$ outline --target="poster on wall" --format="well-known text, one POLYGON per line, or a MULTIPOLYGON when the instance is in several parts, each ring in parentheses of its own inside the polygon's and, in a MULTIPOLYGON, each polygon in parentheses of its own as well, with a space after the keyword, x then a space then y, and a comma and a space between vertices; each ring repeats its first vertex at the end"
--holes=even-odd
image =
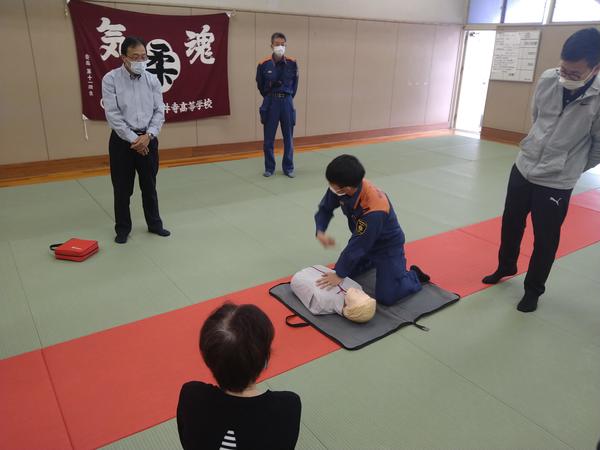
POLYGON ((122 65, 119 48, 125 37, 130 35, 139 37, 147 42, 146 49, 148 58, 147 71, 157 76, 161 84, 165 106, 165 118, 167 122, 194 120, 212 116, 226 115, 230 114, 228 86, 227 51, 229 18, 227 14, 183 16, 161 15, 131 12, 92 4, 77 0, 70 0, 69 8, 74 30, 80 79, 83 115, 92 120, 106 120, 102 104, 102 78, 109 71, 122 65))
POLYGON ((497 32, 496 36, 491 75, 490 79, 495 80, 529 82, 533 82, 540 38, 540 30, 533 30, 531 31, 516 31, 512 32, 501 31, 497 32))

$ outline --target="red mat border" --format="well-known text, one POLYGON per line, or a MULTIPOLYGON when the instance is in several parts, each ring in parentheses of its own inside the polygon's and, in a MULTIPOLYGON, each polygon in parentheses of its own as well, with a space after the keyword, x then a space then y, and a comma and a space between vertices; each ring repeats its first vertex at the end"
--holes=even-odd
MULTIPOLYGON (((55 448, 93 448, 105 445, 173 418, 180 384, 190 379, 211 379, 200 359, 196 344, 198 330, 203 319, 217 306, 226 300, 248 304, 249 297, 269 314, 276 325, 277 331, 272 360, 262 379, 267 379, 341 348, 310 327, 303 329, 290 329, 283 326, 288 310, 268 295, 268 288, 280 282, 289 281, 288 277, 180 309, 9 358, 0 361, 0 409, 3 419, 0 423, 0 448, 14 449, 55 448), (101 409, 111 399, 120 401, 127 407, 101 409), (139 379, 140 369, 152 363, 154 368, 145 372, 143 382, 139 379), (176 336, 165 339, 162 333, 177 330, 176 336), (107 367, 118 368, 117 372, 102 370, 107 367), (119 352, 126 345, 130 347, 130 352, 119 352)), ((479 281, 481 274, 495 266, 500 225, 500 217, 408 243, 406 247, 408 261, 424 266, 438 284, 464 297, 488 287, 479 281), (472 248, 477 250, 459 263, 456 259, 472 248)), ((557 257, 560 257, 600 241, 600 188, 573 197, 563 232, 563 237, 557 257), (588 230, 590 222, 594 229, 588 230)), ((531 227, 528 227, 519 264, 519 274, 525 270, 532 243, 531 227)))

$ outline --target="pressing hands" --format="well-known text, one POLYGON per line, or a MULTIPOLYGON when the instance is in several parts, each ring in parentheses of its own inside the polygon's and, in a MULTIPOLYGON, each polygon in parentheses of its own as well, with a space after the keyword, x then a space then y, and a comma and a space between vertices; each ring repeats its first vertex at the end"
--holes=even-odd
POLYGON ((343 279, 338 276, 335 272, 329 272, 323 274, 320 279, 316 280, 316 286, 322 289, 330 290, 335 287, 342 283, 343 279))
POLYGON ((139 136, 131 145, 130 148, 135 151, 142 156, 146 156, 149 152, 148 146, 150 142, 150 137, 147 133, 139 136))

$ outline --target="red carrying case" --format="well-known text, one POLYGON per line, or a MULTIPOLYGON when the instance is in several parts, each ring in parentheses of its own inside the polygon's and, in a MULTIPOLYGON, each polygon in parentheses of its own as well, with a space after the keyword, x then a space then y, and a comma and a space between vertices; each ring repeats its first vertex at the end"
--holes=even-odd
POLYGON ((61 244, 54 244, 50 246, 50 250, 54 252, 56 259, 69 260, 79 262, 83 261, 98 252, 99 248, 97 240, 88 240, 73 238, 61 244))

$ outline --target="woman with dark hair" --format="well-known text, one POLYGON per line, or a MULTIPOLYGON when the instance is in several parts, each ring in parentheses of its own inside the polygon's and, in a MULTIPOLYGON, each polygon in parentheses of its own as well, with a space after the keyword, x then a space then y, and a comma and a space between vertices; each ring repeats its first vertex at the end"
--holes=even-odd
POLYGON ((268 390, 263 393, 259 392, 255 383, 268 364, 274 333, 273 325, 264 312, 254 305, 237 305, 225 303, 210 315, 201 329, 199 346, 203 359, 220 387, 197 381, 188 382, 182 386, 177 411, 177 421, 180 440, 184 449, 293 449, 297 442, 300 424, 301 404, 299 396, 293 392, 268 390))

